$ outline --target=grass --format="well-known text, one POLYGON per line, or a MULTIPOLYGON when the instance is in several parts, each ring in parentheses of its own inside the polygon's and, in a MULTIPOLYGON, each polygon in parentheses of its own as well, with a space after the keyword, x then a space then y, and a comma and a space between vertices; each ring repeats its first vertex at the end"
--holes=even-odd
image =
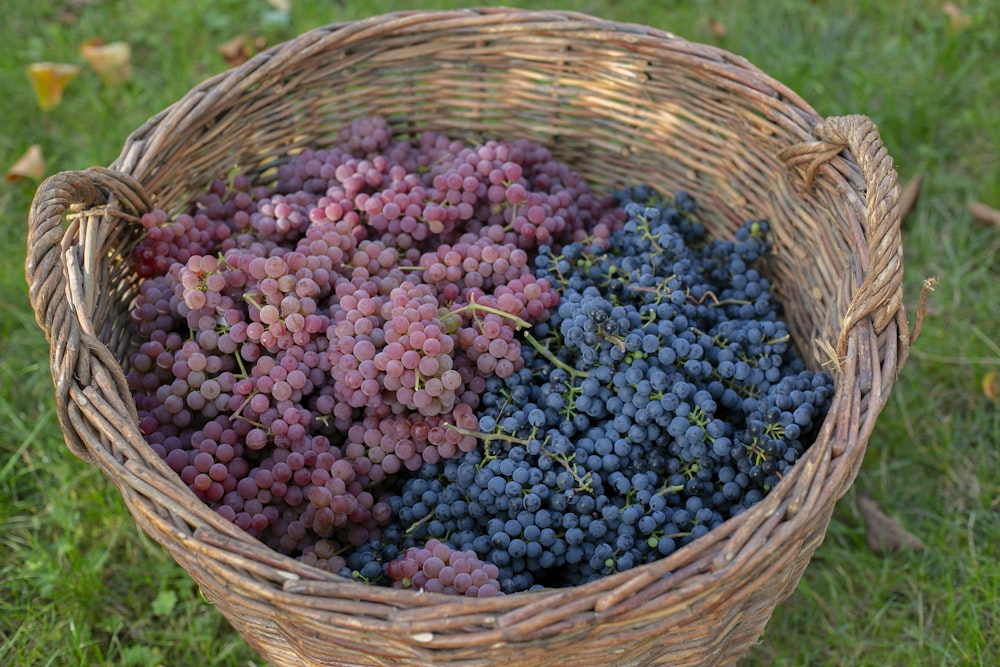
MULTIPOLYGON (((749 665, 996 665, 1000 658, 1000 408, 984 396, 980 383, 987 370, 1000 370, 999 232, 976 225, 966 212, 972 199, 1000 207, 1000 127, 993 108, 1000 95, 1000 21, 990 0, 961 3, 970 25, 955 31, 937 1, 821 3, 799 1, 662 3, 653 0, 583 1, 572 6, 591 14, 658 27, 695 41, 710 42, 741 55, 798 92, 823 115, 865 113, 876 121, 903 180, 923 173, 924 193, 904 228, 907 303, 915 304, 920 282, 930 275, 942 279, 932 298, 923 332, 876 428, 860 477, 837 508, 827 536, 795 593, 777 609, 761 640, 744 661, 749 665), (868 551, 856 498, 864 490, 925 543, 925 550, 882 557, 868 551), (711 18, 726 26, 724 36, 709 30, 711 18)), ((5 248, 0 281, 0 665, 247 665, 262 664, 166 552, 140 531, 107 477, 66 450, 55 413, 46 342, 34 322, 22 275, 25 226, 34 184, 0 185, 0 242, 5 248)), ((290 38, 309 27, 401 8, 399 2, 295 2, 289 25, 276 23, 265 0, 219 0, 207 8, 194 0, 147 2, 34 0, 5 10, 0 33, 0 166, 7 167, 32 143, 42 144, 50 173, 111 162, 128 133, 204 78, 226 67, 215 47, 240 32, 264 35, 270 44, 290 38), (70 85, 62 105, 44 117, 37 109, 23 69, 34 60, 78 62, 77 44, 93 37, 130 40, 134 51, 134 80, 124 88, 107 88, 88 72, 70 85)), ((483 3, 425 2, 424 8, 468 6, 483 3)), ((542 9, 555 3, 511 2, 506 4, 542 9)))

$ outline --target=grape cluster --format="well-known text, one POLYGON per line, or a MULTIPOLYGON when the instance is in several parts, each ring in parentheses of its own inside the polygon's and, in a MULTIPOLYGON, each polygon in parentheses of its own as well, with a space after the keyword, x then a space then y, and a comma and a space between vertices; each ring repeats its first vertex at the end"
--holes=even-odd
POLYGON ((387 499, 393 519, 364 551, 371 560, 395 568, 391 554, 433 538, 497 566, 501 591, 511 593, 543 586, 576 585, 666 556, 758 502, 783 477, 813 439, 834 394, 830 376, 807 371, 795 353, 766 279, 753 266, 768 250, 766 221, 746 221, 731 240, 706 240, 691 198, 682 192, 667 200, 642 187, 619 194, 627 219, 605 245, 576 241, 560 248, 541 247, 536 256, 536 277, 555 285, 562 298, 551 318, 522 335, 533 343, 522 347, 523 366, 511 375, 488 377, 477 411, 482 447, 459 458, 423 466, 387 499))
POLYGON ((767 221, 746 221, 731 239, 707 239, 692 198, 682 191, 666 199, 647 186, 631 187, 603 200, 543 147, 521 140, 464 144, 434 132, 398 138, 383 117, 367 117, 346 124, 328 147, 303 150, 278 166, 269 185, 240 172, 213 182, 191 209, 171 216, 159 209, 142 217, 145 235, 131 255, 141 282, 130 320, 138 342, 127 372, 144 437, 193 492, 221 515, 276 550, 321 568, 370 583, 481 598, 550 586, 576 585, 663 557, 760 501, 812 443, 834 393, 830 376, 809 372, 796 355, 769 282, 756 267, 769 250, 767 221))
MULTIPOLYGON (((525 141, 494 141, 471 147, 434 133, 394 138, 386 119, 372 116, 346 125, 329 148, 302 151, 278 167, 272 184, 255 184, 248 173, 214 181, 190 210, 171 215, 159 209, 142 217, 145 235, 131 256, 142 283, 130 318, 139 344, 129 362, 128 379, 138 411, 140 429, 154 449, 197 495, 225 517, 278 551, 337 572, 352 549, 376 538, 393 517, 390 500, 407 474, 477 450, 479 400, 490 377, 510 377, 524 367, 518 330, 546 322, 560 301, 549 280, 535 276, 533 258, 540 243, 561 247, 587 237, 600 246, 623 218, 611 201, 593 196, 582 179, 541 147, 525 141)), ((480 595, 492 589, 476 575, 480 595)))
POLYGON ((384 569, 394 588, 413 588, 419 590, 472 597, 494 597, 502 595, 497 578, 500 572, 495 565, 481 562, 473 551, 456 551, 447 544, 431 538, 423 547, 410 547, 400 558, 390 561, 384 569))

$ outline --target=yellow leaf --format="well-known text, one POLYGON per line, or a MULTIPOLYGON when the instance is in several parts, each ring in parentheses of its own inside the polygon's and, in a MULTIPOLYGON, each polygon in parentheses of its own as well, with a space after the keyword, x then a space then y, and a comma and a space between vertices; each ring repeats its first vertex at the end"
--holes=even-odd
POLYGON ((1000 380, 997 371, 989 371, 983 378, 982 385, 985 396, 990 400, 997 403, 1000 403, 1000 380))
POLYGON ((38 144, 34 144, 6 171, 5 179, 8 184, 25 178, 37 181, 41 179, 45 173, 45 162, 43 157, 41 148, 38 144))
POLYGON ((950 23, 950 33, 955 34, 967 28, 971 25, 972 21, 962 10, 959 6, 951 2, 947 2, 942 5, 942 11, 948 16, 950 23))
POLYGON ((55 108, 61 103, 64 89, 68 83, 78 76, 81 67, 75 65, 46 62, 39 62, 29 65, 27 73, 37 97, 39 107, 44 111, 55 108))
POLYGON ((79 51, 81 55, 95 72, 109 85, 117 85, 128 81, 131 75, 131 51, 129 43, 120 41, 105 44, 100 40, 91 40, 80 45, 79 51))

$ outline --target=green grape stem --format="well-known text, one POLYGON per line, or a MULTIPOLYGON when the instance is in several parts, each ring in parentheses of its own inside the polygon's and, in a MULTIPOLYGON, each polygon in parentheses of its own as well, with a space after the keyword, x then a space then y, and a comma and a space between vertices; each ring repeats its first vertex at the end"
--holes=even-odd
POLYGON ((475 314, 481 312, 491 313, 510 320, 514 323, 517 329, 531 328, 531 324, 525 320, 517 316, 492 307, 476 303, 474 296, 470 296, 469 303, 456 309, 449 311, 448 315, 456 315, 464 312, 469 311, 475 314))
POLYGON ((464 436, 469 436, 477 438, 487 442, 498 440, 520 444, 527 445, 531 440, 516 437, 516 436, 499 433, 488 434, 483 432, 473 431, 459 427, 450 423, 442 424, 447 428, 457 432, 464 436))
POLYGON ((540 342, 529 332, 525 331, 523 334, 525 338, 538 352, 555 365, 572 376, 584 378, 587 377, 587 373, 571 367, 564 362, 558 359, 548 348, 540 342))

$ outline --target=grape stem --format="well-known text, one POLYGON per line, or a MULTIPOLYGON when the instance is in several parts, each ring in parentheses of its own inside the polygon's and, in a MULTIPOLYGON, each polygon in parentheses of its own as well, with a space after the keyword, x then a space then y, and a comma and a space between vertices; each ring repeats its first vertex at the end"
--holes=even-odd
POLYGON ((470 294, 469 303, 449 312, 449 315, 455 315, 466 311, 470 311, 474 313, 483 312, 495 314, 501 317, 506 318, 512 321, 517 329, 530 328, 531 324, 525 320, 517 316, 492 307, 480 304, 475 301, 475 296, 470 294))
POLYGON ((587 377, 587 373, 571 367, 567 364, 556 357, 547 346, 542 345, 530 332, 526 331, 523 334, 526 340, 542 355, 556 366, 571 375, 578 377, 587 377))
POLYGON ((406 535, 410 535, 419 527, 424 524, 432 520, 434 516, 434 512, 427 512, 429 513, 409 526, 405 532, 406 535))
POLYGON ((485 442, 490 442, 496 440, 501 440, 518 444, 525 445, 529 444, 529 440, 510 435, 499 433, 487 434, 487 433, 468 430, 446 422, 443 424, 445 427, 455 431, 464 436, 471 436, 482 440, 485 442))
POLYGON ((271 434, 270 429, 263 423, 251 420, 245 417, 242 413, 244 409, 248 406, 251 400, 256 394, 261 393, 257 390, 253 390, 234 412, 230 415, 230 421, 234 422, 239 419, 243 419, 253 426, 260 428, 266 431, 270 437, 271 434))
POLYGON ((262 307, 255 297, 263 295, 259 292, 248 292, 243 295, 244 301, 255 308, 260 311, 262 307))
POLYGON ((543 447, 541 451, 551 459, 560 463, 579 485, 579 490, 583 492, 593 492, 593 480, 592 473, 588 470, 583 477, 577 471, 577 467, 574 461, 575 454, 568 456, 564 454, 554 454, 543 447))
POLYGON ((237 352, 233 355, 239 368, 241 378, 248 378, 249 376, 241 354, 237 352))

